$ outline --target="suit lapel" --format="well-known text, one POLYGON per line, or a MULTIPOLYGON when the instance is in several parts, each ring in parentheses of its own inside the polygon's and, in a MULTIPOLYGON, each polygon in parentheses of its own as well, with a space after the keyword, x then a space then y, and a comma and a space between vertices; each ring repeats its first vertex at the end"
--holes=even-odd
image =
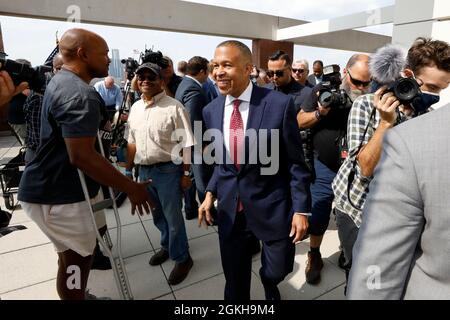
MULTIPOLYGON (((225 96, 221 95, 216 99, 214 101, 214 106, 211 111, 212 113, 211 121, 212 125, 211 128, 219 130, 222 134, 222 138, 224 138, 223 132, 224 124, 223 124, 225 104, 225 96)), ((222 162, 231 172, 237 173, 237 169, 232 162, 230 157, 225 147, 224 141, 222 141, 222 162)), ((221 147, 216 145, 216 148, 221 147)), ((217 148, 216 150, 217 153, 217 148)))
MULTIPOLYGON (((259 87, 254 84, 249 107, 249 113, 247 121, 246 132, 250 129, 255 131, 257 135, 260 127, 266 105, 266 101, 263 100, 263 96, 259 87)), ((258 138, 254 141, 250 141, 249 138, 255 135, 251 134, 245 137, 245 162, 240 168, 239 173, 247 167, 250 157, 250 150, 253 152, 257 152, 257 144, 258 138)))
POLYGON ((264 111, 265 107, 265 101, 262 101, 262 96, 259 90, 260 90, 259 87, 255 86, 254 85, 251 98, 249 106, 249 113, 247 123, 246 130, 251 129, 259 129, 264 111))

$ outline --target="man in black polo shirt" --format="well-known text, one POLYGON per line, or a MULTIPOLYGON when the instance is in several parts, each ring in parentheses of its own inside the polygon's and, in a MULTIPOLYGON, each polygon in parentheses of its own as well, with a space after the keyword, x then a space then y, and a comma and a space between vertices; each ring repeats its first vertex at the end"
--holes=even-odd
POLYGON ((364 54, 355 54, 349 60, 343 73, 341 89, 344 89, 351 101, 345 106, 335 106, 331 108, 325 108, 318 103, 318 91, 323 88, 322 84, 316 85, 309 97, 302 105, 302 109, 297 117, 299 128, 312 129, 312 136, 314 155, 315 182, 311 185, 312 207, 312 215, 309 222, 310 248, 306 270, 306 281, 310 284, 317 284, 320 280, 320 272, 323 267, 320 251, 320 247, 325 231, 327 230, 334 196, 331 186, 333 180, 340 166, 339 140, 346 134, 348 117, 352 103, 358 96, 367 93, 371 79, 368 63, 369 57, 364 54))
POLYGON ((311 92, 311 88, 302 85, 295 81, 295 80, 292 76, 292 61, 289 55, 280 50, 269 57, 267 74, 272 83, 272 88, 277 91, 283 92, 284 94, 289 95, 293 98, 294 102, 297 112, 299 111, 302 104, 305 100, 309 96, 311 92))

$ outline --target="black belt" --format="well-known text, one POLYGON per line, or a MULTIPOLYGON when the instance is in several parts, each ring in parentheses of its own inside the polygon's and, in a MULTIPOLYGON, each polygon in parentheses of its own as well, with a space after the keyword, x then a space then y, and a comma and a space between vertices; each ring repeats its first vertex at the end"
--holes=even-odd
POLYGON ((149 165, 142 165, 142 164, 139 166, 144 167, 151 168, 156 167, 160 167, 168 164, 172 164, 173 162, 171 161, 167 161, 169 162, 161 162, 149 165))

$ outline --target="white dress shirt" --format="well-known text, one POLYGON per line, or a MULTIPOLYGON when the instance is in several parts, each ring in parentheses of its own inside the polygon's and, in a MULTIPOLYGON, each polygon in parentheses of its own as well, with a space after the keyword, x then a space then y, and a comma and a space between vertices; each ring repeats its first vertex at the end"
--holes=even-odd
POLYGON ((202 85, 198 80, 193 77, 189 75, 186 75, 184 76, 193 80, 201 87, 202 87, 202 85))
MULTIPOLYGON (((230 144, 229 140, 230 134, 230 126, 231 116, 234 108, 232 103, 237 99, 241 101, 239 108, 243 122, 244 132, 246 131, 249 112, 250 101, 252 93, 253 88, 253 84, 250 80, 249 84, 243 93, 237 98, 235 98, 229 95, 226 96, 224 110, 223 128, 224 144, 228 155, 230 155, 230 144)), ((298 214, 306 216, 311 216, 311 213, 300 213, 296 212, 295 214, 298 214)))
POLYGON ((241 115, 243 123, 243 128, 244 134, 247 126, 247 122, 249 114, 249 108, 251 96, 252 95, 253 85, 251 81, 249 81, 249 84, 242 94, 237 98, 230 95, 226 96, 224 108, 223 128, 224 144, 227 152, 230 156, 230 141, 229 143, 230 135, 230 126, 231 116, 234 108, 232 103, 237 99, 241 101, 239 108, 241 115))

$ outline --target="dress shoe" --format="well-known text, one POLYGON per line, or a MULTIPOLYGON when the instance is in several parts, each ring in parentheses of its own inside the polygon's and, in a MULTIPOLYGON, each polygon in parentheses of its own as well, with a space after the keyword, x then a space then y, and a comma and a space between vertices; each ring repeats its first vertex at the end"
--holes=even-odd
POLYGON ((270 286, 264 286, 265 294, 265 299, 269 301, 280 301, 281 299, 280 291, 276 285, 272 285, 270 286))
POLYGON ((308 251, 308 259, 305 272, 306 278, 306 282, 309 284, 317 284, 320 282, 321 278, 321 271, 323 267, 323 263, 320 252, 319 253, 315 253, 310 251, 309 253, 308 251))
POLYGON ((177 263, 170 274, 168 281, 169 285, 176 285, 182 282, 187 276, 189 272, 193 265, 193 261, 190 255, 186 261, 181 263, 177 263))
POLYGON ((155 266, 159 265, 163 263, 169 258, 169 254, 168 251, 162 248, 157 253, 153 255, 149 261, 149 264, 153 266, 155 266))

